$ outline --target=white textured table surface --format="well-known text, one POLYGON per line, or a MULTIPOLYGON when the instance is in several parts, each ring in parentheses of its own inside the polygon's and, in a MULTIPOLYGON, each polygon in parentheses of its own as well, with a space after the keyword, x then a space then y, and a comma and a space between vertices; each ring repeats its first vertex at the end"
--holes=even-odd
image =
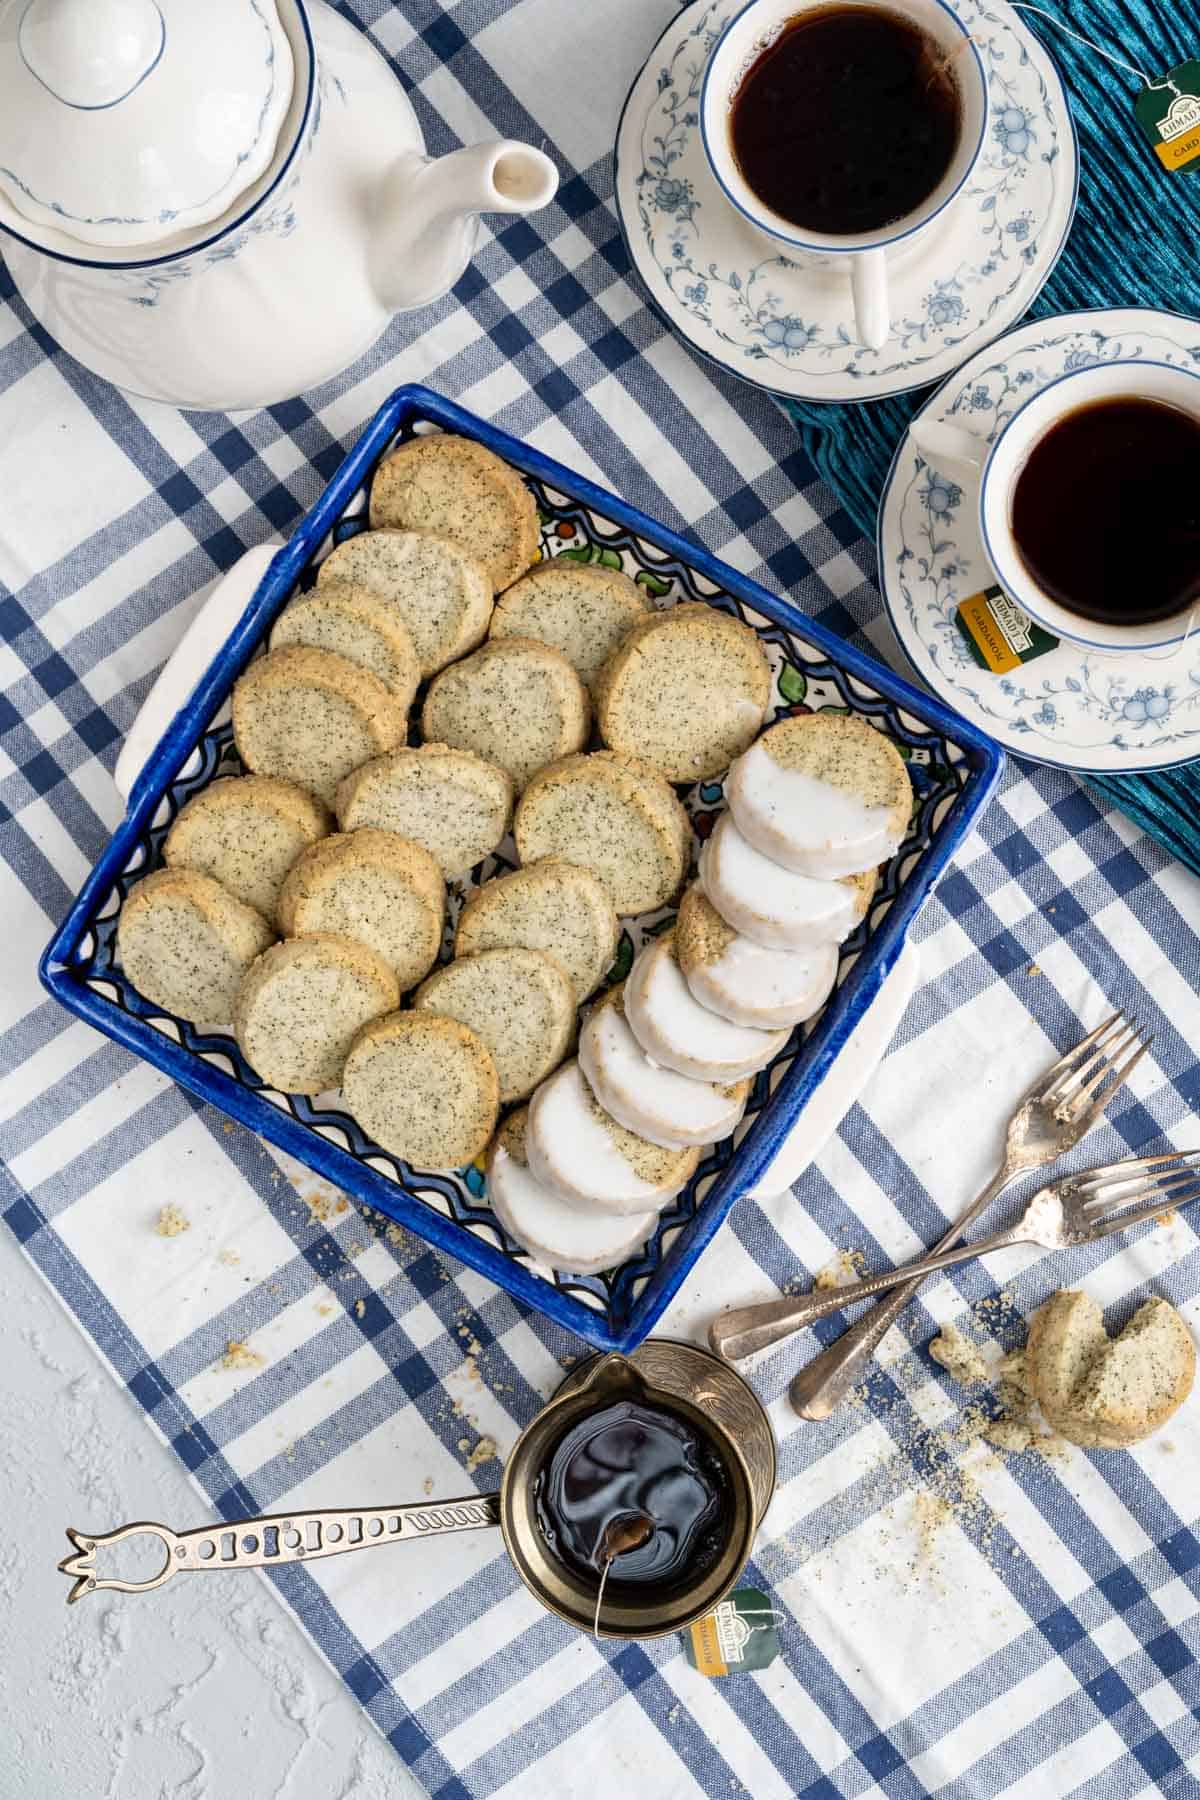
POLYGON ((203 1505, 179 1465, 146 1430, 146 1422, 21 1256, 9 1234, 0 1232, 0 1311, 5 1327, 5 1353, 0 1365, 0 1404, 8 1450, 0 1470, 0 1671, 0 1800, 339 1800, 415 1800, 423 1791, 257 1575, 215 1575, 177 1583, 163 1596, 98 1596, 67 1610, 68 1581, 54 1566, 67 1549, 65 1525, 103 1529, 143 1516, 179 1526, 203 1519, 203 1505))

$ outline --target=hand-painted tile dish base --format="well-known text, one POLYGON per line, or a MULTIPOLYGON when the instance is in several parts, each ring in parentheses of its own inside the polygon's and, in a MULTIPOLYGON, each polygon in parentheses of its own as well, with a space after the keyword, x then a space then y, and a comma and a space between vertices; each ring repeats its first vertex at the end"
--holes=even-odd
POLYGON ((1024 315, 1054 267, 1074 216, 1079 163, 1069 108, 1057 69, 1044 49, 1004 0, 949 0, 978 46, 988 78, 992 116, 983 156, 962 193, 927 235, 889 255, 893 331, 880 351, 868 350, 856 340, 848 270, 785 254, 730 207, 711 172, 700 138, 699 97, 707 55, 742 0, 697 0, 668 27, 630 90, 618 132, 614 197, 632 260, 667 323, 699 351, 740 377, 780 395, 807 400, 868 400, 936 382, 1024 315))
MULTIPOLYGON (((419 387, 392 395, 271 567, 242 619, 131 788, 129 813, 42 961, 42 979, 62 1003, 216 1106, 288 1151, 332 1183, 437 1245, 602 1349, 631 1349, 647 1334, 736 1197, 758 1180, 900 954, 913 917, 998 780, 1001 757, 980 734, 750 581, 571 472, 419 387), (161 1013, 131 989, 114 957, 116 919, 126 893, 161 860, 163 838, 183 803, 219 775, 237 770, 226 706, 231 686, 297 585, 307 586, 332 543, 364 528, 369 474, 396 439, 432 424, 475 437, 525 473, 542 514, 542 552, 624 568, 660 607, 688 598, 738 615, 758 632, 774 669, 776 713, 829 708, 868 715, 897 743, 908 761, 916 800, 908 837, 884 871, 872 913, 843 949, 837 990, 824 1009, 757 1079, 747 1115, 734 1137, 708 1152, 685 1192, 667 1209, 643 1254, 607 1276, 583 1278, 543 1271, 506 1237, 487 1204, 481 1170, 442 1172, 413 1169, 380 1150, 337 1105, 265 1089, 227 1035, 202 1033, 161 1013)), ((614 979, 621 977, 640 944, 664 929, 672 914, 666 911, 625 922, 614 979)), ((508 843, 451 889, 447 953, 457 912, 482 880, 513 862, 508 843)), ((703 783, 684 797, 700 839, 722 799, 720 783, 703 783)))
MULTIPOLYGON (((960 602, 995 582, 978 531, 978 494, 927 463, 907 436, 897 450, 881 502, 878 543, 881 588, 893 626, 917 674, 934 692, 1006 747, 1033 760, 1086 772, 1143 773, 1200 757, 1200 634, 1175 649, 1112 653, 1066 642, 1007 674, 992 674, 975 663, 954 620, 960 602)), ((1114 360, 1137 359, 1200 368, 1200 321, 1146 309, 1101 309, 1035 322, 1019 328, 980 354, 942 386, 920 416, 950 422, 990 443, 1016 409, 1048 383, 1076 369, 1114 360)))

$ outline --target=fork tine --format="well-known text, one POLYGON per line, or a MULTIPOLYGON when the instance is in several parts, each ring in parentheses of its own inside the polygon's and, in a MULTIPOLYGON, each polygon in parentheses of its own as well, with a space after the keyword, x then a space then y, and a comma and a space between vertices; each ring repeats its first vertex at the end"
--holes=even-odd
MULTIPOLYGON (((1088 1238, 1100 1238, 1159 1217, 1164 1209, 1162 1199, 1146 1204, 1127 1212, 1122 1211, 1104 1219, 1102 1223, 1088 1227, 1088 1238)), ((1174 1207, 1191 1203, 1200 1197, 1200 1182, 1197 1182, 1187 1195, 1175 1198, 1169 1203, 1174 1207)))
POLYGON ((1116 1027, 1129 1024, 1123 1010, 1117 1010, 1065 1053, 1038 1078, 1036 1097, 1044 1100, 1059 1078, 1069 1072, 1083 1054, 1107 1036, 1116 1027))
POLYGON ((1167 1170, 1200 1157, 1200 1150, 1173 1150, 1139 1158, 1126 1158, 1090 1169, 1075 1178, 1075 1186, 1080 1189, 1091 1187, 1104 1180, 1119 1176, 1124 1172, 1138 1173, 1161 1169, 1167 1170))
POLYGON ((1152 1195, 1158 1195, 1163 1202, 1167 1202, 1169 1197, 1196 1184, 1200 1177, 1200 1170, 1193 1166, 1181 1169, 1164 1176, 1152 1176, 1146 1179, 1119 1180, 1106 1183, 1090 1197, 1079 1202, 1081 1210, 1091 1216, 1099 1216, 1152 1195))
POLYGON ((1074 1099, 1064 1103, 1070 1107, 1070 1124, 1082 1123, 1088 1129, 1105 1110, 1128 1079, 1137 1065, 1148 1052, 1155 1040, 1151 1035, 1119 1065, 1099 1071, 1093 1083, 1074 1099))
POLYGON ((1125 1020, 1121 1030, 1095 1046, 1078 1066, 1060 1076, 1049 1088, 1045 1097, 1052 1103, 1063 1100, 1083 1087, 1091 1088, 1128 1049, 1138 1042, 1141 1028, 1137 1020, 1125 1020))

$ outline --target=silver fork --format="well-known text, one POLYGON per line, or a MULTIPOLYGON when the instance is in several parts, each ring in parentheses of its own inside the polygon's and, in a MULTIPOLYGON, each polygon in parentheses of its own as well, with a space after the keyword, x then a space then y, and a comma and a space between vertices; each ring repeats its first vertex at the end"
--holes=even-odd
POLYGON ((914 1277, 920 1278, 975 1257, 1018 1244, 1037 1245, 1050 1250, 1076 1247, 1124 1230, 1200 1198, 1200 1152, 1188 1151, 1124 1160, 1064 1178, 1037 1191, 1018 1222, 1009 1229, 824 1294, 812 1294, 762 1307, 749 1307, 724 1315, 721 1354, 731 1361, 749 1354, 771 1341, 775 1325, 785 1316, 788 1329, 799 1329, 845 1307, 914 1277))
MULTIPOLYGON (((936 1252, 951 1248, 994 1199, 1022 1174, 1050 1165, 1082 1139, 1151 1045, 1137 1025, 1118 1010, 1040 1075, 1017 1105, 1008 1126, 1004 1156, 995 1176, 935 1247, 936 1252)), ((827 1418, 859 1379, 885 1333, 919 1289, 920 1280, 909 1281, 817 1355, 796 1377, 791 1388, 791 1402, 800 1416, 816 1420, 827 1418)), ((710 1329, 710 1342, 720 1355, 725 1318, 718 1318, 710 1329)), ((773 1335, 763 1339, 764 1347, 790 1334, 794 1327, 782 1323, 773 1335)))

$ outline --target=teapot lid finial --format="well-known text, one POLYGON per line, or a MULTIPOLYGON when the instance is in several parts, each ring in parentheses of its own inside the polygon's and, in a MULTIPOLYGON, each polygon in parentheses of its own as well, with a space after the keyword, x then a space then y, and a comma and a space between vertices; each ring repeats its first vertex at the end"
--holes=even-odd
POLYGON ((6 12, 0 0, 0 194, 23 220, 67 235, 87 246, 138 248, 153 245, 218 219, 269 166, 291 98, 294 78, 293 56, 274 0, 68 0, 19 0, 6 12))

